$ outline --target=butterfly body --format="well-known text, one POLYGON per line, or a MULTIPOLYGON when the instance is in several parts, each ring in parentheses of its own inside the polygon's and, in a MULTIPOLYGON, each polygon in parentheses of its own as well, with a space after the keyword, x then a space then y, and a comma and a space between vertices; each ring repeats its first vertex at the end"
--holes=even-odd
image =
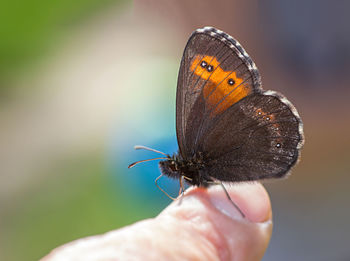
POLYGON ((206 167, 205 162, 206 162, 201 153, 195 155, 190 159, 183 159, 181 155, 175 154, 168 159, 163 161, 159 161, 159 167, 162 173, 163 174, 171 178, 177 179, 181 179, 181 177, 184 177, 186 181, 190 184, 195 186, 208 187, 212 179, 206 175, 205 171, 206 167))

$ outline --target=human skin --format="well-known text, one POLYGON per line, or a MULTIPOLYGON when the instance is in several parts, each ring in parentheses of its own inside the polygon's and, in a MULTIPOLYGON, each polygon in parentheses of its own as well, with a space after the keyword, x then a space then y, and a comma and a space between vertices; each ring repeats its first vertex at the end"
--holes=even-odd
POLYGON ((269 197, 263 186, 258 183, 232 185, 226 187, 231 197, 245 215, 245 219, 227 198, 220 186, 214 186, 208 189, 194 188, 188 190, 181 200, 174 201, 155 218, 144 220, 117 230, 110 231, 104 234, 80 239, 56 248, 52 252, 42 259, 43 261, 72 260, 200 260, 231 260, 240 261, 261 260, 268 245, 272 230, 272 217, 269 197))

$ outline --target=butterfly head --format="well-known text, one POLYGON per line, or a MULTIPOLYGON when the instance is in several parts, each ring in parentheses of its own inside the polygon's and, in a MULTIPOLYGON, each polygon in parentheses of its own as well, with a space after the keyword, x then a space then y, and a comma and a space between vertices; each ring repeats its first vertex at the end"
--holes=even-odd
POLYGON ((182 161, 177 154, 172 155, 170 158, 159 162, 159 167, 161 171, 161 173, 171 178, 177 179, 181 177, 181 169, 182 161))

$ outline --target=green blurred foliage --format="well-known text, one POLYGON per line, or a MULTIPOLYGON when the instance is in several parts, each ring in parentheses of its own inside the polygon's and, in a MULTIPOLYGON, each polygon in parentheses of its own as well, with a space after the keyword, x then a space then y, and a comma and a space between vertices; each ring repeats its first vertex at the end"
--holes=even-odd
POLYGON ((29 1, 25 0, 6 0, 0 2, 0 95, 13 85, 9 84, 16 76, 18 70, 23 69, 32 64, 39 58, 48 53, 56 41, 60 39, 64 31, 70 30, 81 21, 88 17, 109 6, 119 4, 127 0, 77 0, 73 1, 63 0, 53 0, 49 1, 41 0, 33 0, 29 1))
POLYGON ((0 254, 0 260, 37 260, 47 254, 54 248, 60 245, 79 238, 106 232, 147 217, 155 216, 160 210, 162 206, 155 206, 139 205, 133 201, 123 189, 123 185, 118 183, 106 168, 102 157, 93 153, 89 155, 73 157, 48 168, 41 176, 45 177, 38 181, 33 187, 12 199, 9 205, 2 209, 0 220, 6 225, 1 232, 2 250, 0 254))

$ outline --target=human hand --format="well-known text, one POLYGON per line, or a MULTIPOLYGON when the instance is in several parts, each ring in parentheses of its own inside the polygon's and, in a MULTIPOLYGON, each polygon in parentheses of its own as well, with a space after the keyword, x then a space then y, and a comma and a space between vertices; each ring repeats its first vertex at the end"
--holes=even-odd
POLYGON ((129 226, 100 235, 80 239, 59 247, 42 259, 43 261, 72 260, 191 260, 218 260, 253 261, 261 259, 268 245, 272 230, 271 207, 268 194, 261 184, 257 183, 243 184, 226 187, 232 199, 246 215, 245 219, 228 199, 220 186, 213 186, 208 189, 198 188, 187 190, 181 201, 175 201, 154 218, 141 221, 129 226))

